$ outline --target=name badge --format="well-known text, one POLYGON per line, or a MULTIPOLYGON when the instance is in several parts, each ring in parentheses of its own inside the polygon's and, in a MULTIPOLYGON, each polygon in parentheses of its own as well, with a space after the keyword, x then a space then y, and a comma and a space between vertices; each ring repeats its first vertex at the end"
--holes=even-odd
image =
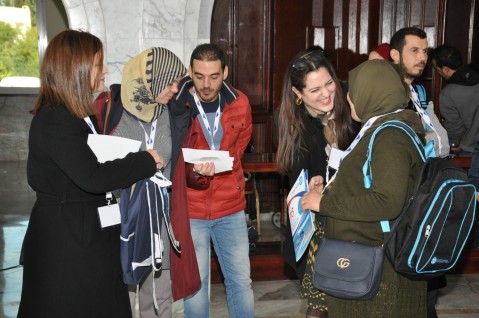
POLYGON ((100 220, 101 227, 103 228, 111 226, 120 224, 121 222, 121 216, 119 206, 118 204, 111 204, 109 205, 103 206, 98 208, 98 213, 100 220))
POLYGON ((330 156, 328 162, 328 166, 336 170, 338 170, 340 164, 340 160, 342 157, 344 153, 344 151, 338 149, 333 147, 334 148, 331 148, 330 156))

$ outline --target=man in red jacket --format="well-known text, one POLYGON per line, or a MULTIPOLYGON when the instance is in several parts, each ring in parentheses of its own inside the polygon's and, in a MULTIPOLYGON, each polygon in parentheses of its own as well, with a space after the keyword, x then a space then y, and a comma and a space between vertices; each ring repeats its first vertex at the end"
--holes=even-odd
MULTIPOLYGON (((230 317, 254 318, 254 299, 251 287, 248 236, 244 210, 246 205, 245 196, 245 184, 241 159, 251 137, 252 129, 251 107, 248 98, 225 81, 228 74, 228 68, 225 64, 224 54, 216 44, 202 44, 195 48, 190 59, 189 76, 182 80, 176 100, 177 107, 190 107, 192 129, 198 135, 193 148, 200 149, 229 151, 229 155, 234 158, 232 170, 215 174, 210 180, 209 187, 200 189, 187 188, 189 214, 193 241, 197 257, 201 281, 201 290, 185 299, 185 309, 186 317, 209 317, 209 298, 210 242, 212 242, 224 276, 230 317)), ((206 171, 194 171, 200 178, 206 171)))

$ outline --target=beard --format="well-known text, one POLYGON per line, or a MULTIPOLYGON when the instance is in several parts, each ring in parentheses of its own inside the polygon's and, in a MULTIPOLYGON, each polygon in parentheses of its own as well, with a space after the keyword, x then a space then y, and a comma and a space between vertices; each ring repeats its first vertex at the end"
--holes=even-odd
POLYGON ((413 70, 415 69, 408 68, 403 62, 402 56, 400 59, 400 66, 402 70, 404 78, 412 81, 413 80, 421 75, 422 75, 424 69, 416 71, 413 70))

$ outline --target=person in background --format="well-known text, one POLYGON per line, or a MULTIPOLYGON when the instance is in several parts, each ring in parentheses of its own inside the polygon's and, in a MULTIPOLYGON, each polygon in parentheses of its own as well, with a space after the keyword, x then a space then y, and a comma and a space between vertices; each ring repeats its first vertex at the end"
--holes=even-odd
POLYGON ((94 92, 102 91, 107 70, 103 63, 103 47, 101 41, 90 33, 72 30, 65 30, 54 37, 47 47, 41 68, 41 85, 37 101, 32 111, 33 117, 30 129, 27 168, 28 182, 37 195, 23 244, 22 262, 23 266, 23 284, 18 317, 49 317, 53 318, 76 317, 108 318, 131 317, 127 286, 123 284, 120 260, 119 227, 101 227, 97 208, 108 205, 106 192, 128 186, 141 179, 153 176, 159 168, 163 168, 163 159, 155 150, 143 151, 128 154, 125 158, 99 163, 96 156, 87 144, 88 135, 97 132, 93 102, 94 92))
POLYGON ((391 60, 390 53, 390 45, 387 43, 382 43, 371 51, 368 56, 368 60, 376 59, 380 59, 389 61, 391 60))
POLYGON ((444 118, 444 125, 447 131, 452 150, 462 156, 471 156, 474 151, 474 147, 479 140, 479 74, 469 65, 464 65, 461 55, 458 49, 448 45, 442 45, 431 51, 430 56, 433 66, 440 76, 447 81, 447 85, 441 90, 439 100, 439 105, 441 113, 444 118))
MULTIPOLYGON (((414 111, 406 109, 409 99, 408 90, 399 73, 390 62, 379 60, 366 61, 350 71, 348 99, 353 119, 360 121, 364 131, 358 135, 357 144, 342 161, 334 181, 328 186, 327 193, 323 193, 323 181, 321 177, 314 177, 309 184, 310 191, 303 196, 300 208, 319 212, 317 216, 327 217, 324 237, 334 239, 353 241, 372 246, 378 246, 384 243, 384 236, 379 221, 396 219, 400 214, 407 199, 412 195, 422 162, 416 147, 408 135, 399 129, 390 127, 384 129, 375 137, 370 170, 374 172, 372 181, 373 185, 369 190, 364 187, 362 167, 366 159, 369 143, 376 127, 389 120, 399 120, 409 125, 423 141, 425 133, 420 119, 414 111), (380 115, 374 122, 369 120, 380 115)), ((364 317, 373 318, 426 317, 426 281, 413 281, 396 272, 387 257, 385 257, 382 277, 378 292, 371 300, 348 300, 326 295, 329 317, 334 318, 364 317)))
MULTIPOLYGON (((414 87, 414 80, 421 75, 426 65, 428 58, 428 46, 427 35, 423 30, 416 27, 407 27, 397 31, 392 37, 390 43, 391 48, 390 55, 394 64, 399 65, 403 75, 404 82, 409 85, 410 95, 410 104, 416 104, 417 107, 412 106, 411 109, 426 108, 425 110, 440 137, 441 148, 439 148, 439 139, 429 125, 422 120, 426 133, 426 141, 434 140, 434 149, 438 157, 448 157, 450 149, 447 133, 434 112, 434 106, 432 102, 426 104, 426 97, 425 91, 422 99, 418 89, 425 90, 421 85, 414 87)), ((446 286, 447 284, 445 276, 441 275, 428 281, 428 293, 427 297, 428 313, 427 318, 437 318, 437 313, 435 307, 438 297, 438 290, 446 286)))
MULTIPOLYGON (((181 254, 172 247, 164 221, 161 228, 161 239, 163 246, 163 257, 160 271, 151 271, 141 284, 129 286, 132 309, 134 309, 136 296, 138 296, 139 309, 141 318, 158 317, 172 317, 172 302, 191 294, 200 288, 200 283, 187 210, 186 191, 186 182, 194 182, 195 178, 189 178, 185 171, 185 165, 180 151, 187 132, 189 115, 167 104, 178 91, 178 83, 186 73, 186 69, 177 56, 166 48, 154 47, 143 51, 128 62, 124 67, 121 85, 115 84, 111 86, 111 102, 107 118, 105 113, 105 132, 116 136, 142 141, 141 149, 154 149, 164 157, 163 176, 173 181, 170 204, 170 213, 172 226, 175 237, 180 242, 181 254), (157 299, 158 309, 155 308, 153 296, 157 299), (147 145, 146 136, 152 139, 147 145)), ((195 164, 196 170, 203 170, 205 175, 213 175, 214 165, 209 162, 204 164, 195 164)), ((159 196, 157 205, 161 207, 161 201, 159 196)))
MULTIPOLYGON (((308 176, 325 175, 328 163, 328 158, 332 147, 344 150, 352 141, 356 134, 358 125, 354 125, 345 98, 343 87, 332 66, 320 47, 312 47, 297 54, 290 63, 283 82, 282 98, 279 113, 278 123, 279 139, 278 148, 276 154, 276 165, 279 173, 288 175, 290 189, 303 169, 308 169, 308 176)), ((311 252, 304 255, 297 264, 295 260, 291 231, 288 232, 285 244, 285 259, 296 270, 299 280, 303 282, 302 295, 308 298, 308 317, 327 317, 327 306, 324 301, 324 294, 317 291, 311 283, 312 267, 316 250, 321 236, 321 225, 316 221, 317 230, 310 246, 311 252)))
POLYGON ((437 133, 435 133, 425 118, 421 117, 426 131, 426 141, 434 140, 434 149, 438 157, 447 157, 450 152, 450 148, 447 133, 434 111, 434 104, 431 102, 427 103, 427 98, 424 87, 421 85, 414 83, 415 79, 419 78, 427 64, 428 56, 428 46, 427 35, 423 30, 416 27, 407 27, 397 31, 392 37, 390 43, 391 48, 390 55, 393 62, 401 67, 403 74, 403 79, 410 89, 410 108, 419 111, 424 111, 428 116, 437 133))
MULTIPOLYGON (((173 100, 179 109, 188 108, 191 114, 191 129, 199 135, 191 148, 195 149, 228 151, 230 156, 234 158, 232 170, 214 174, 207 189, 197 189, 188 187, 187 192, 188 206, 192 235, 199 267, 202 288, 194 294, 185 298, 184 302, 186 318, 209 318, 209 282, 211 239, 224 277, 229 313, 231 317, 254 318, 254 300, 250 277, 249 244, 246 220, 244 210, 246 206, 245 191, 245 181, 241 164, 241 158, 251 138, 252 125, 251 107, 247 96, 230 85, 226 80, 228 72, 223 51, 216 44, 201 44, 194 49, 190 58, 189 77, 184 78, 180 84, 179 93, 173 100)), ((204 175, 205 171, 195 169, 196 175, 204 175)))

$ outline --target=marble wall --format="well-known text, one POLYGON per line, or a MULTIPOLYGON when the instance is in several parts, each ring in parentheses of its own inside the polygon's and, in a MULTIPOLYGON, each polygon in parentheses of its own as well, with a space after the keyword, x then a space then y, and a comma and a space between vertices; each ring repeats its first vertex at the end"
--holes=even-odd
POLYGON ((129 59, 145 49, 155 46, 166 47, 176 54, 187 65, 191 52, 197 44, 209 42, 211 17, 214 0, 72 0, 63 0, 70 27, 74 29, 84 29, 98 36, 103 42, 105 46, 105 62, 110 71, 107 79, 108 85, 121 82, 121 73, 125 64, 129 59))
MULTIPOLYGON (((66 11, 70 28, 87 30, 100 38, 104 43, 106 67, 110 70, 106 80, 108 85, 121 82, 121 74, 124 66, 130 58, 150 47, 157 46, 165 47, 174 52, 187 66, 192 51, 197 44, 209 42, 211 18, 214 0, 62 0, 66 11)), ((34 95, 28 96, 0 95, 0 161, 7 161, 26 160, 28 152, 28 134, 31 117, 28 111, 33 108, 36 99, 34 95)))

